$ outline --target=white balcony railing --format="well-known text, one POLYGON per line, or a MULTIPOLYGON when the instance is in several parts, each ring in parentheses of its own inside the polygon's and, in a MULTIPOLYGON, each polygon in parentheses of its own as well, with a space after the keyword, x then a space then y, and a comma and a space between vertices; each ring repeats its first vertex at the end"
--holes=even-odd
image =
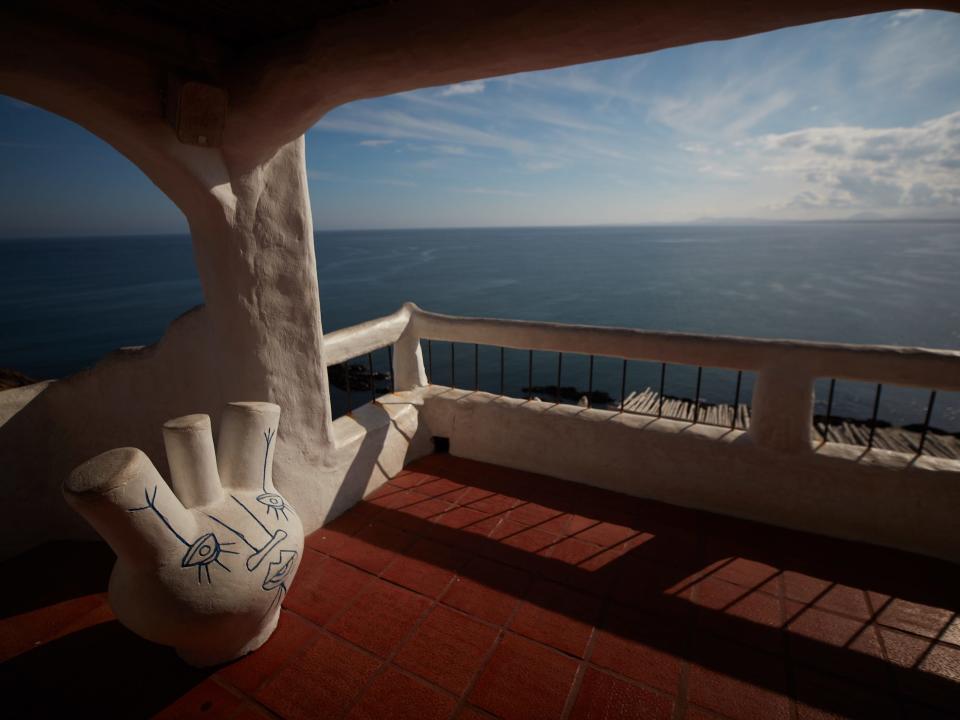
POLYGON ((750 371, 757 373, 749 435, 759 446, 784 451, 810 450, 815 382, 818 378, 833 378, 948 391, 960 391, 960 351, 745 338, 497 319, 459 317, 426 312, 410 302, 393 314, 329 334, 324 338, 327 361, 330 366, 393 344, 394 381, 396 390, 409 390, 427 383, 420 346, 420 339, 497 346, 515 349, 547 351, 750 371))

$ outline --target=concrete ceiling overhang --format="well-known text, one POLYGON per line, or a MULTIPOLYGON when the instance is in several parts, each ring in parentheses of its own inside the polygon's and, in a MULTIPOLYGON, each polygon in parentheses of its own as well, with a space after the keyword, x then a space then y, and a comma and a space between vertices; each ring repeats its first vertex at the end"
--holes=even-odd
MULTIPOLYGON (((903 8, 903 0, 782 0, 778 2, 678 0, 669 3, 633 0, 321 0, 11 0, 0 11, 6 31, 0 31, 0 80, 4 64, 36 63, 49 69, 85 63, 81 47, 100 57, 89 66, 92 72, 106 72, 109 53, 159 79, 170 69, 225 87, 230 101, 223 144, 257 156, 301 135, 331 108, 346 102, 429 86, 632 55, 692 43, 733 38, 799 24, 903 8)), ((929 0, 923 5, 932 9, 960 10, 960 0, 929 0)))

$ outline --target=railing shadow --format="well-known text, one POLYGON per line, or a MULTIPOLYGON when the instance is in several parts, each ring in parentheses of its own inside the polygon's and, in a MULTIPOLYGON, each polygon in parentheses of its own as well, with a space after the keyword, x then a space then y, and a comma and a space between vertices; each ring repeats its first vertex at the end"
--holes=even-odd
MULTIPOLYGON (((391 506, 387 492, 354 508, 360 523, 343 523, 344 531, 354 535, 371 523, 391 526, 410 535, 423 537, 585 593, 603 595, 607 606, 604 628, 620 637, 773 692, 791 694, 797 701, 832 712, 850 712, 848 691, 824 692, 822 683, 795 682, 796 669, 831 675, 861 686, 877 696, 903 691, 912 699, 960 708, 960 684, 918 669, 934 645, 934 639, 904 667, 853 648, 868 626, 896 598, 951 610, 955 619, 960 608, 960 587, 944 579, 957 576, 957 566, 929 558, 676 507, 548 478, 523 483, 529 475, 479 463, 448 463, 427 458, 413 469, 430 472, 457 483, 569 514, 588 514, 593 520, 635 528, 637 544, 601 566, 586 559, 589 570, 503 543, 510 535, 494 539, 471 530, 470 524, 451 528, 391 506), (875 603, 871 617, 841 646, 786 630, 786 625, 837 587, 870 591, 875 603), (766 585, 775 596, 778 579, 788 571, 822 581, 822 588, 804 602, 792 602, 786 617, 770 625, 725 612, 737 602, 766 585), (698 604, 693 594, 699 581, 724 571, 736 558, 771 567, 771 572, 753 585, 741 584, 736 598, 718 609, 698 604)), ((481 561, 451 565, 447 568, 507 594, 517 594, 516 575, 505 570, 500 577, 481 561)), ((582 605, 564 599, 563 594, 538 593, 526 601, 590 625, 598 619, 582 605)), ((396 544, 395 536, 371 533, 363 538, 403 554, 415 553, 409 544, 396 544)))

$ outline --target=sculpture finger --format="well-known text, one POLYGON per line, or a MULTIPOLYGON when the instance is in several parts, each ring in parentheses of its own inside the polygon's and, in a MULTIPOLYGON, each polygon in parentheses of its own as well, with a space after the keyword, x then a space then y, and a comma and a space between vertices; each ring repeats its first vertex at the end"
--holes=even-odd
POLYGON ((226 407, 222 416, 216 454, 220 478, 224 488, 231 488, 253 491, 258 489, 264 494, 273 492, 272 467, 280 409, 276 404, 262 402, 233 402, 226 407))
POLYGON ((99 455, 77 467, 64 483, 63 492, 66 501, 92 525, 119 557, 140 566, 159 567, 169 554, 171 548, 195 533, 193 516, 184 509, 146 455, 136 448, 119 448, 99 455))
POLYGON ((216 454, 213 442, 210 418, 204 414, 193 414, 169 420, 163 425, 163 435, 173 491, 187 509, 207 505, 218 502, 223 496, 218 473, 216 454))

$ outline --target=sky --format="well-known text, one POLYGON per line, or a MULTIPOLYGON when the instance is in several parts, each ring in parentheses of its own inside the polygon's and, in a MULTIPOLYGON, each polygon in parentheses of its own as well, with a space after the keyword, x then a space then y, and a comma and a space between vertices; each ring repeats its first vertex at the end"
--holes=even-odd
MULTIPOLYGON (((907 10, 803 26, 723 42, 705 43, 627 58, 450 85, 357 102, 334 109, 307 133, 307 164, 315 229, 679 223, 718 218, 785 220, 845 219, 853 217, 960 218, 960 14, 907 10)), ((13 99, 0 97, 0 236, 115 234, 184 232, 187 225, 177 209, 128 160, 78 126, 13 99)))

